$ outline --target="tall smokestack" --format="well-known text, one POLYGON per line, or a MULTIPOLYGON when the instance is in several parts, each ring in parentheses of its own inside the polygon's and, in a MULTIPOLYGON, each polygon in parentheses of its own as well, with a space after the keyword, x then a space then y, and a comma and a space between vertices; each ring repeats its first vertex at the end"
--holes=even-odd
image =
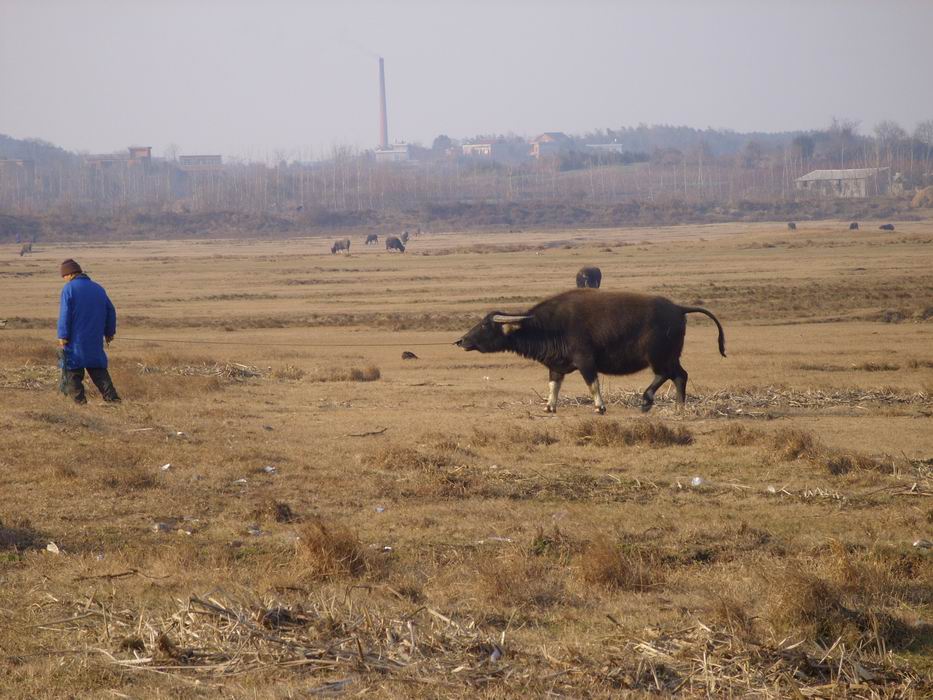
POLYGON ((380 106, 380 136, 379 145, 380 149, 388 149, 388 135, 387 114, 385 84, 384 61, 380 56, 379 63, 380 106))

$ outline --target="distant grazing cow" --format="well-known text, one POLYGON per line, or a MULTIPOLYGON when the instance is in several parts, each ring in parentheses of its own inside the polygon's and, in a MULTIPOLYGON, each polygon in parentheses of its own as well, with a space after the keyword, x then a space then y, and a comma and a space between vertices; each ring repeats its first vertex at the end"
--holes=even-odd
POLYGON ((410 235, 408 231, 404 231, 400 238, 400 239, 403 243, 407 244, 410 238, 410 235))
POLYGON ((599 289, 601 282, 601 272, 599 268, 594 266, 585 266, 579 270, 576 276, 576 286, 579 288, 592 288, 599 289))
POLYGON ((787 224, 787 228, 790 230, 796 230, 796 223, 794 222, 788 222, 787 224))
POLYGON ((894 231, 896 227, 892 224, 886 224, 879 227, 880 230, 890 231, 894 231))
POLYGON ((344 251, 348 256, 350 252, 350 239, 344 239, 335 241, 331 249, 331 253, 335 254, 339 251, 344 251))
POLYGON ((402 253, 406 252, 405 251, 405 246, 399 238, 395 236, 390 236, 385 239, 385 246, 387 251, 397 250, 402 253))
POLYGON ((33 246, 31 242, 22 245, 20 252, 21 257, 25 255, 33 252, 33 246))
POLYGON ((599 388, 598 373, 617 375, 632 374, 650 366, 656 375, 643 395, 642 411, 648 411, 653 404, 655 393, 667 380, 674 380, 679 403, 684 404, 688 375, 680 363, 686 328, 686 314, 697 312, 707 315, 717 325, 719 351, 725 358, 725 341, 722 326, 711 312, 701 307, 680 306, 662 297, 623 292, 599 292, 587 289, 577 289, 558 294, 539 303, 526 312, 515 314, 492 312, 454 344, 468 351, 477 350, 483 353, 509 351, 539 362, 549 368, 549 390, 547 412, 556 412, 559 390, 565 375, 578 369, 591 392, 597 412, 605 413, 605 405, 599 388))
POLYGON ((365 241, 365 245, 376 244, 378 243, 378 234, 368 234, 365 241))
POLYGON ((853 222, 849 224, 849 230, 859 230, 859 225, 857 222, 853 222))

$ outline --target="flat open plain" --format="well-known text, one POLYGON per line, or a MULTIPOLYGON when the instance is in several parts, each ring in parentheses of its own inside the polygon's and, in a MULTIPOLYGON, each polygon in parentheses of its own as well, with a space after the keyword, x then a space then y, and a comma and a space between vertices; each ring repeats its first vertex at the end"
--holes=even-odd
POLYGON ((23 259, 9 244, 0 254, 0 434, 0 693, 5 697, 296 697, 369 693, 389 697, 613 696, 619 694, 805 696, 922 697, 933 692, 933 550, 912 545, 933 535, 933 222, 898 223, 896 232, 877 231, 877 223, 821 222, 695 226, 559 232, 427 233, 413 238, 404 256, 353 238, 351 256, 329 254, 330 240, 311 239, 43 245, 23 259), (557 416, 544 414, 547 369, 516 356, 467 353, 450 344, 489 310, 519 311, 571 284, 584 263, 601 267, 604 288, 656 293, 713 310, 725 326, 728 359, 717 355, 715 326, 699 315, 690 315, 682 363, 690 374, 687 408, 678 412, 666 387, 647 416, 636 409, 650 373, 602 379, 610 410, 597 417, 579 375, 568 376, 557 416), (118 335, 108 354, 123 405, 105 407, 92 387, 89 406, 77 407, 56 392, 55 339, 60 260, 73 256, 107 289, 118 311, 118 335))

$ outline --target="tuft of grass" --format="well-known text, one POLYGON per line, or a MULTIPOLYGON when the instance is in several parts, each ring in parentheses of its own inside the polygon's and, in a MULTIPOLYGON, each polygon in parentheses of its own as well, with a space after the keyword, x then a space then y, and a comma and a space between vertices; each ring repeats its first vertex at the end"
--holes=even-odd
POLYGON ((273 371, 273 377, 277 379, 286 380, 301 380, 306 374, 305 370, 302 369, 293 365, 285 365, 285 366, 278 368, 273 371))
POLYGON ((578 544, 559 529, 558 525, 554 525, 552 530, 546 533, 543 527, 539 526, 535 535, 529 547, 528 551, 535 556, 558 556, 563 557, 579 548, 578 544))
POLYGON ((292 508, 288 503, 272 499, 269 499, 261 504, 252 511, 252 519, 280 523, 289 523, 297 521, 298 519, 292 508))
POLYGON ((912 369, 922 369, 933 368, 933 360, 925 360, 911 359, 906 364, 907 368, 912 369))
POLYGON ((879 461, 867 456, 855 453, 847 453, 839 451, 829 451, 819 457, 819 460, 831 475, 841 475, 856 471, 877 471, 885 473, 891 473, 891 468, 879 461))
POLYGON ((748 427, 739 423, 730 423, 723 429, 718 431, 717 435, 722 443, 729 446, 747 446, 760 443, 764 437, 764 433, 760 430, 748 427))
POLYGON ((872 362, 865 362, 858 365, 854 365, 853 369, 861 371, 871 372, 890 371, 896 371, 900 369, 900 365, 882 362, 878 363, 872 362))
POLYGON ((615 447, 639 445, 654 447, 662 447, 692 444, 694 439, 692 433, 682 426, 672 428, 662 423, 641 421, 625 427, 619 421, 608 421, 600 419, 587 419, 578 424, 573 430, 573 434, 579 443, 605 447, 615 447))
POLYGON ((578 565, 583 581, 593 586, 613 590, 645 591, 664 580, 658 561, 647 553, 636 550, 625 550, 605 539, 597 539, 588 545, 579 556, 578 565))
POLYGON ((771 435, 771 447, 775 456, 779 459, 785 461, 790 461, 805 458, 814 458, 819 454, 822 448, 812 434, 802 430, 790 428, 784 428, 771 435))
POLYGON ((742 639, 751 639, 754 635, 754 617, 739 600, 727 594, 718 594, 711 610, 711 618, 714 623, 727 629, 734 635, 742 639))
POLYGON ((294 563, 302 578, 317 580, 345 577, 356 577, 361 575, 367 570, 367 560, 363 546, 358 538, 347 529, 341 526, 327 525, 322 520, 317 520, 300 529, 294 563))
POLYGON ((568 595, 563 574, 565 568, 551 559, 533 556, 523 552, 511 551, 497 557, 490 557, 480 561, 477 567, 479 592, 490 603, 505 607, 530 606, 542 609, 568 603, 568 595))
POLYGON ((452 465, 452 460, 449 453, 438 451, 429 451, 396 445, 389 445, 378 449, 369 455, 365 460, 368 466, 389 470, 415 470, 428 471, 452 465))
POLYGON ((375 381, 381 378, 381 371, 376 365, 368 365, 362 367, 340 368, 334 367, 316 372, 311 376, 311 380, 317 382, 345 382, 349 381, 358 382, 368 382, 375 381))
POLYGON ((510 425, 502 431, 494 431, 474 426, 472 442, 479 446, 486 446, 493 445, 503 447, 527 447, 548 446, 559 442, 559 438, 546 429, 530 429, 514 425, 510 425))
POLYGON ((818 642, 831 644, 841 636, 849 639, 858 632, 852 626, 853 613, 844 606, 840 590, 829 581, 791 564, 774 579, 773 587, 768 602, 768 616, 772 624, 783 634, 796 634, 818 642))

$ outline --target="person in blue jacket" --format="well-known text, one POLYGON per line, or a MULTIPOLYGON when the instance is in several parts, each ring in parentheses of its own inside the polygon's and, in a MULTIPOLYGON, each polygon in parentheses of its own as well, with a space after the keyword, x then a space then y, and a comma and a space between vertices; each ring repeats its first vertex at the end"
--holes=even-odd
POLYGON ((109 345, 116 332, 116 311, 103 287, 90 279, 75 260, 69 259, 61 263, 60 274, 67 281, 62 290, 57 332, 60 349, 60 363, 62 371, 60 389, 67 396, 71 396, 77 404, 87 404, 83 382, 86 370, 106 402, 120 402, 107 368, 108 362, 104 349, 104 341, 109 345))

